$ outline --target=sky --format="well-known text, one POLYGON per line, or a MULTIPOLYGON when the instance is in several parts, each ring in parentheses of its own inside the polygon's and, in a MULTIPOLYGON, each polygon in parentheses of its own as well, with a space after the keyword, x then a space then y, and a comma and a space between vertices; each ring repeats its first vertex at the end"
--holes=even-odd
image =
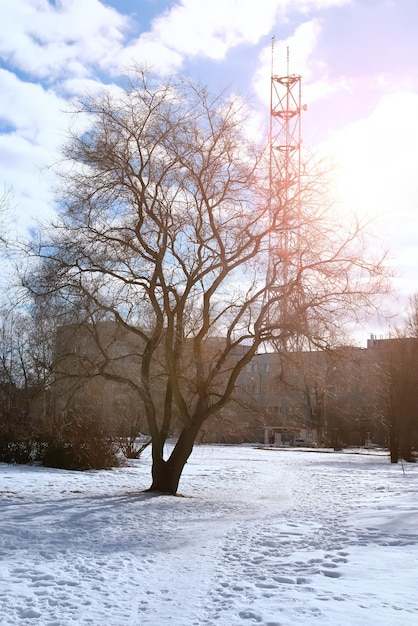
POLYGON ((156 72, 177 71, 209 85, 214 91, 225 88, 249 98, 257 113, 269 120, 270 81, 272 61, 275 75, 287 75, 287 54, 289 50, 289 73, 302 76, 303 103, 308 106, 301 119, 304 149, 326 155, 332 163, 331 190, 341 213, 354 211, 373 220, 371 227, 379 244, 390 249, 390 263, 396 276, 394 286, 400 296, 400 312, 410 294, 418 292, 418 175, 418 40, 416 33, 418 6, 415 0, 263 0, 257 4, 252 0, 5 0, 0 0, 0 186, 11 189, 18 228, 28 229, 35 220, 45 221, 53 215, 51 164, 55 162, 71 121, 69 100, 87 92, 96 92, 104 85, 120 84, 122 74, 136 63, 145 64, 156 72))
POLYGON ((417 623, 418 519, 418 464, 390 465, 387 454, 355 450, 345 452, 259 449, 245 446, 196 446, 185 468, 180 490, 184 498, 144 493, 150 482, 150 454, 147 450, 139 460, 110 471, 75 472, 32 466, 0 465, 0 618, 6 626, 125 626, 130 623, 145 626, 411 626, 417 623))

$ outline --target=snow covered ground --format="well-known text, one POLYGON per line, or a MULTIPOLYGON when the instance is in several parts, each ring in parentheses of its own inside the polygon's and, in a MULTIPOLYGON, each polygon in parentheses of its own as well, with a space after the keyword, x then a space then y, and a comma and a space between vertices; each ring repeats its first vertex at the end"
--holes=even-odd
POLYGON ((28 625, 41 626, 91 625, 96 626, 252 626, 316 625, 323 626, 408 626, 418 624, 418 465, 390 465, 386 456, 301 451, 265 450, 242 446, 198 446, 187 464, 180 486, 183 498, 140 493, 151 484, 149 452, 129 466, 110 471, 68 472, 36 467, 0 465, 0 626, 28 625))

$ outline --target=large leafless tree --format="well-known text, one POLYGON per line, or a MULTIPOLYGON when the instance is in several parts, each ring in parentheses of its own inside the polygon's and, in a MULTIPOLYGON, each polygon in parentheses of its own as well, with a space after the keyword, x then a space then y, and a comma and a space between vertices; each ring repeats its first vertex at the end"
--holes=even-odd
MULTIPOLYGON (((58 218, 43 234, 43 242, 32 247, 41 262, 32 283, 39 294, 55 291, 68 302, 83 302, 91 320, 113 321, 123 332, 129 333, 139 357, 118 353, 118 363, 126 357, 131 365, 122 372, 145 412, 152 441, 152 490, 176 493, 181 475, 202 423, 228 405, 241 370, 264 344, 281 345, 295 333, 326 344, 346 314, 368 306, 380 283, 382 266, 367 255, 358 223, 345 231, 328 210, 321 189, 321 179, 305 177, 301 189, 278 175, 269 181, 265 147, 254 142, 248 107, 238 97, 211 94, 206 88, 177 77, 160 83, 146 72, 138 72, 124 90, 110 91, 97 98, 85 98, 80 104, 81 128, 77 117, 75 129, 65 148, 60 173, 58 218), (177 441, 167 457, 164 445, 174 416, 180 424, 177 441)), ((95 374, 113 380, 122 376, 120 367, 117 372, 107 346, 100 345, 95 374)))

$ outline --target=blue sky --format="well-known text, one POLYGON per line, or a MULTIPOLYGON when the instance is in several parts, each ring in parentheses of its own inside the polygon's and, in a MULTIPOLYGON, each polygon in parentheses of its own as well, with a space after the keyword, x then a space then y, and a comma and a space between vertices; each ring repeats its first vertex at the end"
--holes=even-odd
POLYGON ((407 295, 418 291, 418 36, 418 2, 412 0, 227 0, 0 0, 0 184, 12 188, 18 228, 28 228, 34 219, 45 220, 53 214, 50 191, 53 182, 50 170, 45 168, 57 158, 69 121, 67 99, 118 81, 131 62, 146 63, 160 73, 172 68, 218 89, 225 87, 250 97, 257 114, 269 118, 271 39, 275 36, 274 73, 286 74, 286 49, 290 49, 290 71, 302 75, 303 99, 309 107, 302 120, 302 134, 305 148, 325 154, 335 163, 330 184, 341 212, 354 210, 375 220, 373 227, 378 240, 391 247, 398 288, 404 303, 407 295))

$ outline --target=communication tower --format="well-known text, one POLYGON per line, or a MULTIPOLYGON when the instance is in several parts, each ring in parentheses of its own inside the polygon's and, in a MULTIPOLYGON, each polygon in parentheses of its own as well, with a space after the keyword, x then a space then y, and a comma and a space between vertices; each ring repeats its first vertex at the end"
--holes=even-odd
POLYGON ((301 211, 301 112, 306 110, 306 105, 301 104, 301 76, 289 72, 289 48, 287 48, 286 66, 287 72, 285 76, 274 74, 274 46, 275 42, 273 37, 272 42, 269 148, 269 193, 270 231, 269 254, 267 278, 268 282, 268 299, 275 303, 270 309, 269 317, 279 318, 282 322, 284 338, 282 347, 289 347, 289 342, 295 333, 288 321, 295 317, 290 314, 295 306, 291 302, 293 296, 289 292, 289 286, 292 282, 292 277, 298 269, 297 263, 298 255, 300 215, 301 211))

